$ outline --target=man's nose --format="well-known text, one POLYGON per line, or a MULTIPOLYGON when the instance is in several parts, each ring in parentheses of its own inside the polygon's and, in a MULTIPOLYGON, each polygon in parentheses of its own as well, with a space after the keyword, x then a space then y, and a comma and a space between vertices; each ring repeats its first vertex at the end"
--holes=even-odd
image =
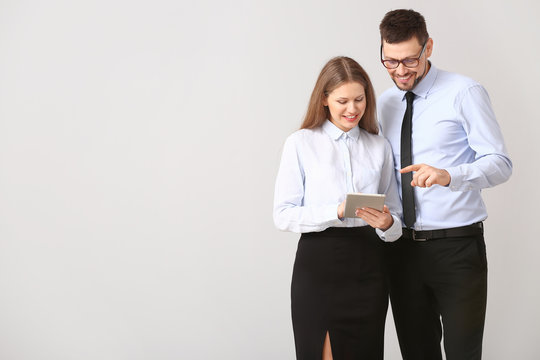
POLYGON ((396 67, 396 72, 399 74, 403 74, 407 73, 408 69, 401 61, 398 65, 397 69, 396 67))

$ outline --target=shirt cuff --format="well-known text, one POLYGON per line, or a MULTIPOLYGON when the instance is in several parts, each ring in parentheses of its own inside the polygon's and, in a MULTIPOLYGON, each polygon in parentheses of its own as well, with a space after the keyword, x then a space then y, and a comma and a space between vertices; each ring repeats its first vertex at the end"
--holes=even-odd
POLYGON ((464 181, 468 175, 467 170, 464 166, 459 166, 455 167, 444 169, 449 173, 451 178, 450 182, 448 186, 451 191, 469 191, 473 189, 468 181, 464 181))
POLYGON ((382 240, 386 242, 393 242, 400 238, 402 235, 402 225, 400 219, 398 218, 394 215, 392 215, 394 221, 391 227, 385 231, 383 231, 380 229, 375 229, 377 234, 381 239, 382 240))

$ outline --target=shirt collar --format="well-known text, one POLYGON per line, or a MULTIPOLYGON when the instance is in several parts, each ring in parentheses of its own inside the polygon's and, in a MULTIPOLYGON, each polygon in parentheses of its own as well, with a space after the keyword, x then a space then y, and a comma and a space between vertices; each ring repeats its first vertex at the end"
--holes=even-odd
MULTIPOLYGON (((438 69, 430 62, 430 68, 428 72, 425 76, 416 86, 412 91, 417 97, 422 97, 426 99, 434 83, 438 73, 438 69)), ((403 100, 405 97, 406 91, 403 91, 403 100)))
POLYGON ((340 129, 330 121, 326 120, 322 125, 323 130, 334 140, 338 140, 339 139, 343 136, 348 136, 354 140, 358 140, 360 134, 360 130, 358 126, 356 126, 347 132, 345 132, 340 129))

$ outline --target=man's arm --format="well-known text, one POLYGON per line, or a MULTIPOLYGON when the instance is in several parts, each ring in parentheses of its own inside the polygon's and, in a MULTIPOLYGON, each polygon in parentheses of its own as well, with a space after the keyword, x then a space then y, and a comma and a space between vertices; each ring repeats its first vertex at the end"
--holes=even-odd
POLYGON ((436 168, 428 164, 414 164, 400 170, 401 174, 415 170, 411 186, 428 187, 435 185, 448 186, 453 191, 465 191, 476 190, 495 186, 508 180, 512 172, 512 163, 508 155, 500 128, 497 122, 487 93, 481 85, 475 85, 465 90, 456 100, 458 109, 471 151, 475 151, 475 160, 470 163, 466 163, 444 169, 436 168))

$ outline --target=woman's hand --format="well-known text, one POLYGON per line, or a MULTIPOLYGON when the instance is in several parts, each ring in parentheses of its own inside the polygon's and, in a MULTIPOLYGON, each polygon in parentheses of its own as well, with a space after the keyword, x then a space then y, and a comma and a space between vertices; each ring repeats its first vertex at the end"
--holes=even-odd
POLYGON ((392 226, 394 221, 387 206, 385 204, 382 212, 381 212, 372 208, 357 208, 355 214, 355 215, 365 221, 374 228, 382 229, 380 230, 385 231, 392 226))
POLYGON ((340 220, 342 220, 344 218, 345 200, 338 206, 337 213, 337 215, 340 220))

